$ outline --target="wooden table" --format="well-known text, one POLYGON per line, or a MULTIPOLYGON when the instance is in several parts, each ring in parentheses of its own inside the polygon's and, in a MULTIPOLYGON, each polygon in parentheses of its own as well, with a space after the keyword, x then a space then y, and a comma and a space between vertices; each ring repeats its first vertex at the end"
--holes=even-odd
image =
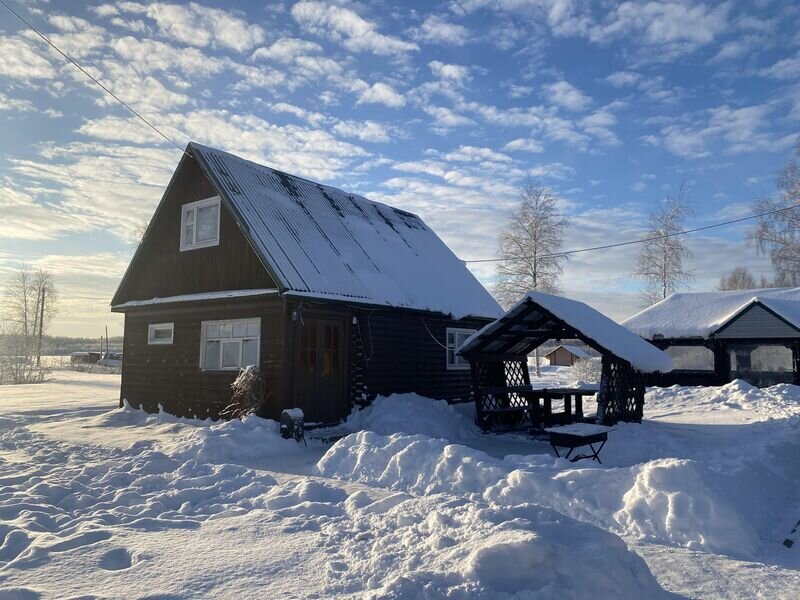
POLYGON ((568 425, 548 428, 544 430, 550 434, 550 443, 557 457, 561 457, 557 447, 570 449, 564 457, 572 462, 587 458, 594 460, 601 464, 599 454, 606 443, 608 438, 608 433, 613 428, 605 426, 587 423, 575 423, 568 425), (574 449, 588 445, 591 450, 591 454, 581 454, 570 458, 574 449), (600 444, 596 449, 594 444, 600 444))
POLYGON ((589 388, 556 388, 534 389, 529 386, 507 386, 505 387, 488 387, 483 389, 482 393, 493 396, 518 396, 518 404, 507 406, 496 406, 481 412, 488 418, 489 422, 496 416, 507 414, 518 414, 523 417, 527 416, 533 428, 547 428, 557 424, 563 424, 583 420, 583 397, 595 395, 597 390, 589 388), (564 400, 564 412, 553 413, 553 400, 564 400), (519 398, 524 399, 524 403, 519 403, 519 398))

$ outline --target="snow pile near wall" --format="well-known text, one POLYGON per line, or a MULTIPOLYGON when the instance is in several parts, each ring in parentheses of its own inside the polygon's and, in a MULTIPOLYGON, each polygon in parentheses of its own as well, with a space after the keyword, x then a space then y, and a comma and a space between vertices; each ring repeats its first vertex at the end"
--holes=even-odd
POLYGON ((694 461, 665 459, 627 467, 609 469, 598 467, 574 468, 572 463, 544 455, 498 459, 470 448, 420 436, 383 436, 363 431, 340 440, 318 463, 319 472, 326 476, 379 485, 416 494, 446 492, 478 496, 491 503, 506 506, 532 502, 622 535, 667 545, 675 545, 740 556, 753 555, 760 542, 745 515, 738 513, 725 497, 713 490, 703 467, 694 461))
POLYGON ((481 434, 474 422, 474 404, 451 405, 443 400, 435 400, 412 393, 378 396, 368 407, 353 411, 344 424, 344 428, 349 431, 367 430, 386 435, 395 433, 418 434, 451 440, 464 440, 481 434))
POLYGON ((163 411, 152 413, 133 408, 126 402, 123 407, 102 414, 85 421, 84 428, 103 429, 147 428, 158 432, 158 449, 170 454, 191 457, 196 460, 213 463, 244 461, 287 454, 297 454, 303 451, 295 440, 281 438, 279 422, 251 415, 242 420, 218 421, 177 417, 163 411))

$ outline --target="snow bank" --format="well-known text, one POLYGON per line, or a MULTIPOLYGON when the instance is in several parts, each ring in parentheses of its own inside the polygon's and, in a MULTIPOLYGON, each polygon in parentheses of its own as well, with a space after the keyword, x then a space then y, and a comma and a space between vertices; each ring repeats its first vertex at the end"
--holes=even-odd
POLYGON ((628 467, 608 469, 600 467, 576 468, 571 463, 544 455, 526 457, 510 456, 500 460, 470 448, 423 436, 381 435, 363 431, 340 440, 318 463, 318 471, 325 476, 378 485, 415 494, 446 492, 480 497, 494 504, 509 506, 532 502, 622 535, 667 545, 675 545, 740 556, 751 556, 758 547, 760 541, 744 515, 739 514, 724 497, 711 488, 704 467, 691 460, 658 460, 628 467))
POLYGON ((420 434, 435 438, 444 438, 452 441, 468 439, 481 434, 474 422, 474 407, 472 403, 460 405, 451 405, 443 400, 435 400, 412 393, 390 395, 389 397, 379 396, 367 407, 354 411, 342 426, 349 431, 367 430, 386 435, 395 433, 420 434))

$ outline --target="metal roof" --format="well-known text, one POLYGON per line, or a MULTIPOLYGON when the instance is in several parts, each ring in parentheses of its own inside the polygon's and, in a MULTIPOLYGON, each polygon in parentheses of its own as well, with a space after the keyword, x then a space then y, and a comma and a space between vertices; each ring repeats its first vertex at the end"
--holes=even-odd
POLYGON ((459 318, 465 316, 497 317, 503 310, 465 265, 417 215, 331 187, 275 170, 215 149, 191 142, 188 147, 218 191, 283 292, 332 300, 441 312, 459 318))

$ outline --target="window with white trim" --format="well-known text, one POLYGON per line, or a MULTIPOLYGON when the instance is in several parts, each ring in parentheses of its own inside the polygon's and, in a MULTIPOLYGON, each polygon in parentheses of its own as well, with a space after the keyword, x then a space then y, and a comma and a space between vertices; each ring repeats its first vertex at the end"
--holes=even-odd
POLYGON ((182 205, 180 250, 183 251, 206 247, 214 246, 219 244, 220 202, 219 196, 210 198, 182 205))
POLYGON ((202 322, 200 367, 204 370, 238 370, 246 365, 259 365, 260 339, 260 317, 251 319, 244 319, 202 322))
POLYGON ((470 368, 470 363, 465 359, 457 354, 458 350, 469 337, 477 331, 474 329, 446 328, 446 364, 448 370, 465 370, 470 368))
POLYGON ((148 324, 148 345, 165 345, 173 343, 174 327, 174 323, 168 323, 148 324))

